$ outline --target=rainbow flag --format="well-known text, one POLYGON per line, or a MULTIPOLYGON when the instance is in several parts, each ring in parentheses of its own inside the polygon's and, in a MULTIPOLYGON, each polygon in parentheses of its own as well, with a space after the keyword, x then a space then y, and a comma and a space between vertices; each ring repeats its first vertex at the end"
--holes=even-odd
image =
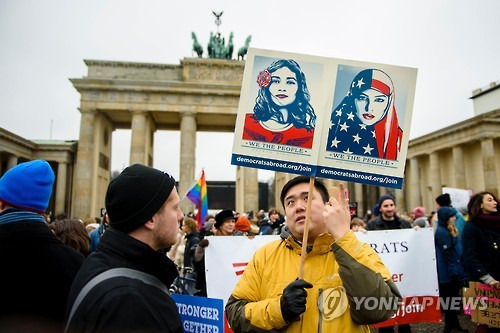
POLYGON ((202 170, 201 176, 195 185, 188 191, 186 195, 196 206, 198 210, 196 217, 197 222, 199 228, 203 227, 205 219, 208 214, 208 207, 207 186, 206 184, 204 170, 202 170))

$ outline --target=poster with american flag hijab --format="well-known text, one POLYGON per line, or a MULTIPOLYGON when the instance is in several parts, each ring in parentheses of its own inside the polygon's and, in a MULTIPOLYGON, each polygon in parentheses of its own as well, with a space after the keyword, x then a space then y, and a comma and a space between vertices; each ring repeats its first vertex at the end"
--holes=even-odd
POLYGON ((416 83, 417 69, 392 65, 258 49, 250 49, 246 61, 233 143, 232 164, 236 165, 325 178, 330 178, 386 187, 398 188, 402 187, 416 83))

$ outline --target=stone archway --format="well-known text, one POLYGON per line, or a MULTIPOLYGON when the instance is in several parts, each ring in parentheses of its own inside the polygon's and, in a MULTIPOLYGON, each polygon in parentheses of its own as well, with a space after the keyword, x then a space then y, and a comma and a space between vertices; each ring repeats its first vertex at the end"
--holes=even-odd
MULTIPOLYGON (((197 131, 212 131, 233 132, 236 118, 244 66, 244 62, 232 60, 185 58, 177 65, 89 60, 85 60, 88 70, 88 76, 70 80, 81 95, 81 124, 74 179, 72 215, 80 217, 98 216, 100 207, 104 205, 105 192, 110 179, 111 141, 111 132, 116 129, 132 129, 131 143, 130 164, 139 163, 153 166, 154 131, 159 130, 179 130, 181 134, 181 144, 179 192, 184 194, 194 182, 196 135, 197 131)), ((243 191, 236 191, 237 211, 257 210, 258 193, 253 193, 253 187, 242 186, 243 191)), ((258 182, 256 172, 245 172, 237 180, 237 188, 245 184, 258 182)), ((190 211, 193 207, 189 202, 183 201, 183 211, 190 211)))

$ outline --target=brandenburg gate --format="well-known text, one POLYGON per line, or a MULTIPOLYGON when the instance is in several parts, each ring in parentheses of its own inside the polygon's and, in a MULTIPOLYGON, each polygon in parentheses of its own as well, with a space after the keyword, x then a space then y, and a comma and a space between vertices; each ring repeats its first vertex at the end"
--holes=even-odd
MULTIPOLYGON (((80 109, 81 115, 81 123, 75 170, 72 206, 72 215, 81 217, 90 216, 99 216, 99 209, 104 206, 105 193, 110 179, 112 132, 117 129, 131 129, 130 165, 138 162, 152 167, 154 158, 153 154, 154 134, 155 130, 180 130, 180 166, 179 195, 183 196, 195 180, 195 155, 197 131, 233 132, 236 118, 244 66, 244 62, 235 60, 194 58, 183 58, 178 65, 109 61, 85 60, 88 70, 88 76, 70 80, 81 95, 80 109)), ((242 211, 258 209, 258 188, 257 169, 237 168, 236 209, 242 211)), ((184 200, 181 206, 185 212, 193 209, 192 204, 184 200)))

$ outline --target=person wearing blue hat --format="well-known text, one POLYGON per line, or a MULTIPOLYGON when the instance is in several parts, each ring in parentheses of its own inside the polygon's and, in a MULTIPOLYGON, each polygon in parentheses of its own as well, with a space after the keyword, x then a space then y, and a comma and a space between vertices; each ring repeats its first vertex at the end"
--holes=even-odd
POLYGON ((8 170, 0 180, 0 263, 2 270, 0 277, 0 331, 7 327, 12 329, 21 325, 40 325, 48 330, 61 330, 65 312, 66 302, 72 282, 84 260, 84 256, 73 249, 64 245, 49 229, 43 215, 50 201, 54 180, 54 173, 49 163, 43 160, 35 160, 20 164, 8 170))
POLYGON ((461 310, 460 306, 455 306, 452 304, 457 304, 460 298, 459 294, 462 287, 466 286, 467 277, 462 264, 462 248, 458 236, 458 231, 455 225, 457 211, 451 207, 443 206, 437 210, 438 220, 438 224, 435 236, 435 246, 439 288, 439 294, 442 306, 441 310, 444 315, 444 333, 454 333, 469 332, 461 327, 457 315, 457 311, 461 310))
POLYGON ((459 241, 461 241, 461 237, 465 224, 465 219, 463 215, 459 210, 452 206, 452 204, 451 197, 449 193, 445 193, 440 195, 435 199, 435 200, 438 210, 442 207, 450 207, 454 210, 456 219, 455 224, 459 234, 459 241))

